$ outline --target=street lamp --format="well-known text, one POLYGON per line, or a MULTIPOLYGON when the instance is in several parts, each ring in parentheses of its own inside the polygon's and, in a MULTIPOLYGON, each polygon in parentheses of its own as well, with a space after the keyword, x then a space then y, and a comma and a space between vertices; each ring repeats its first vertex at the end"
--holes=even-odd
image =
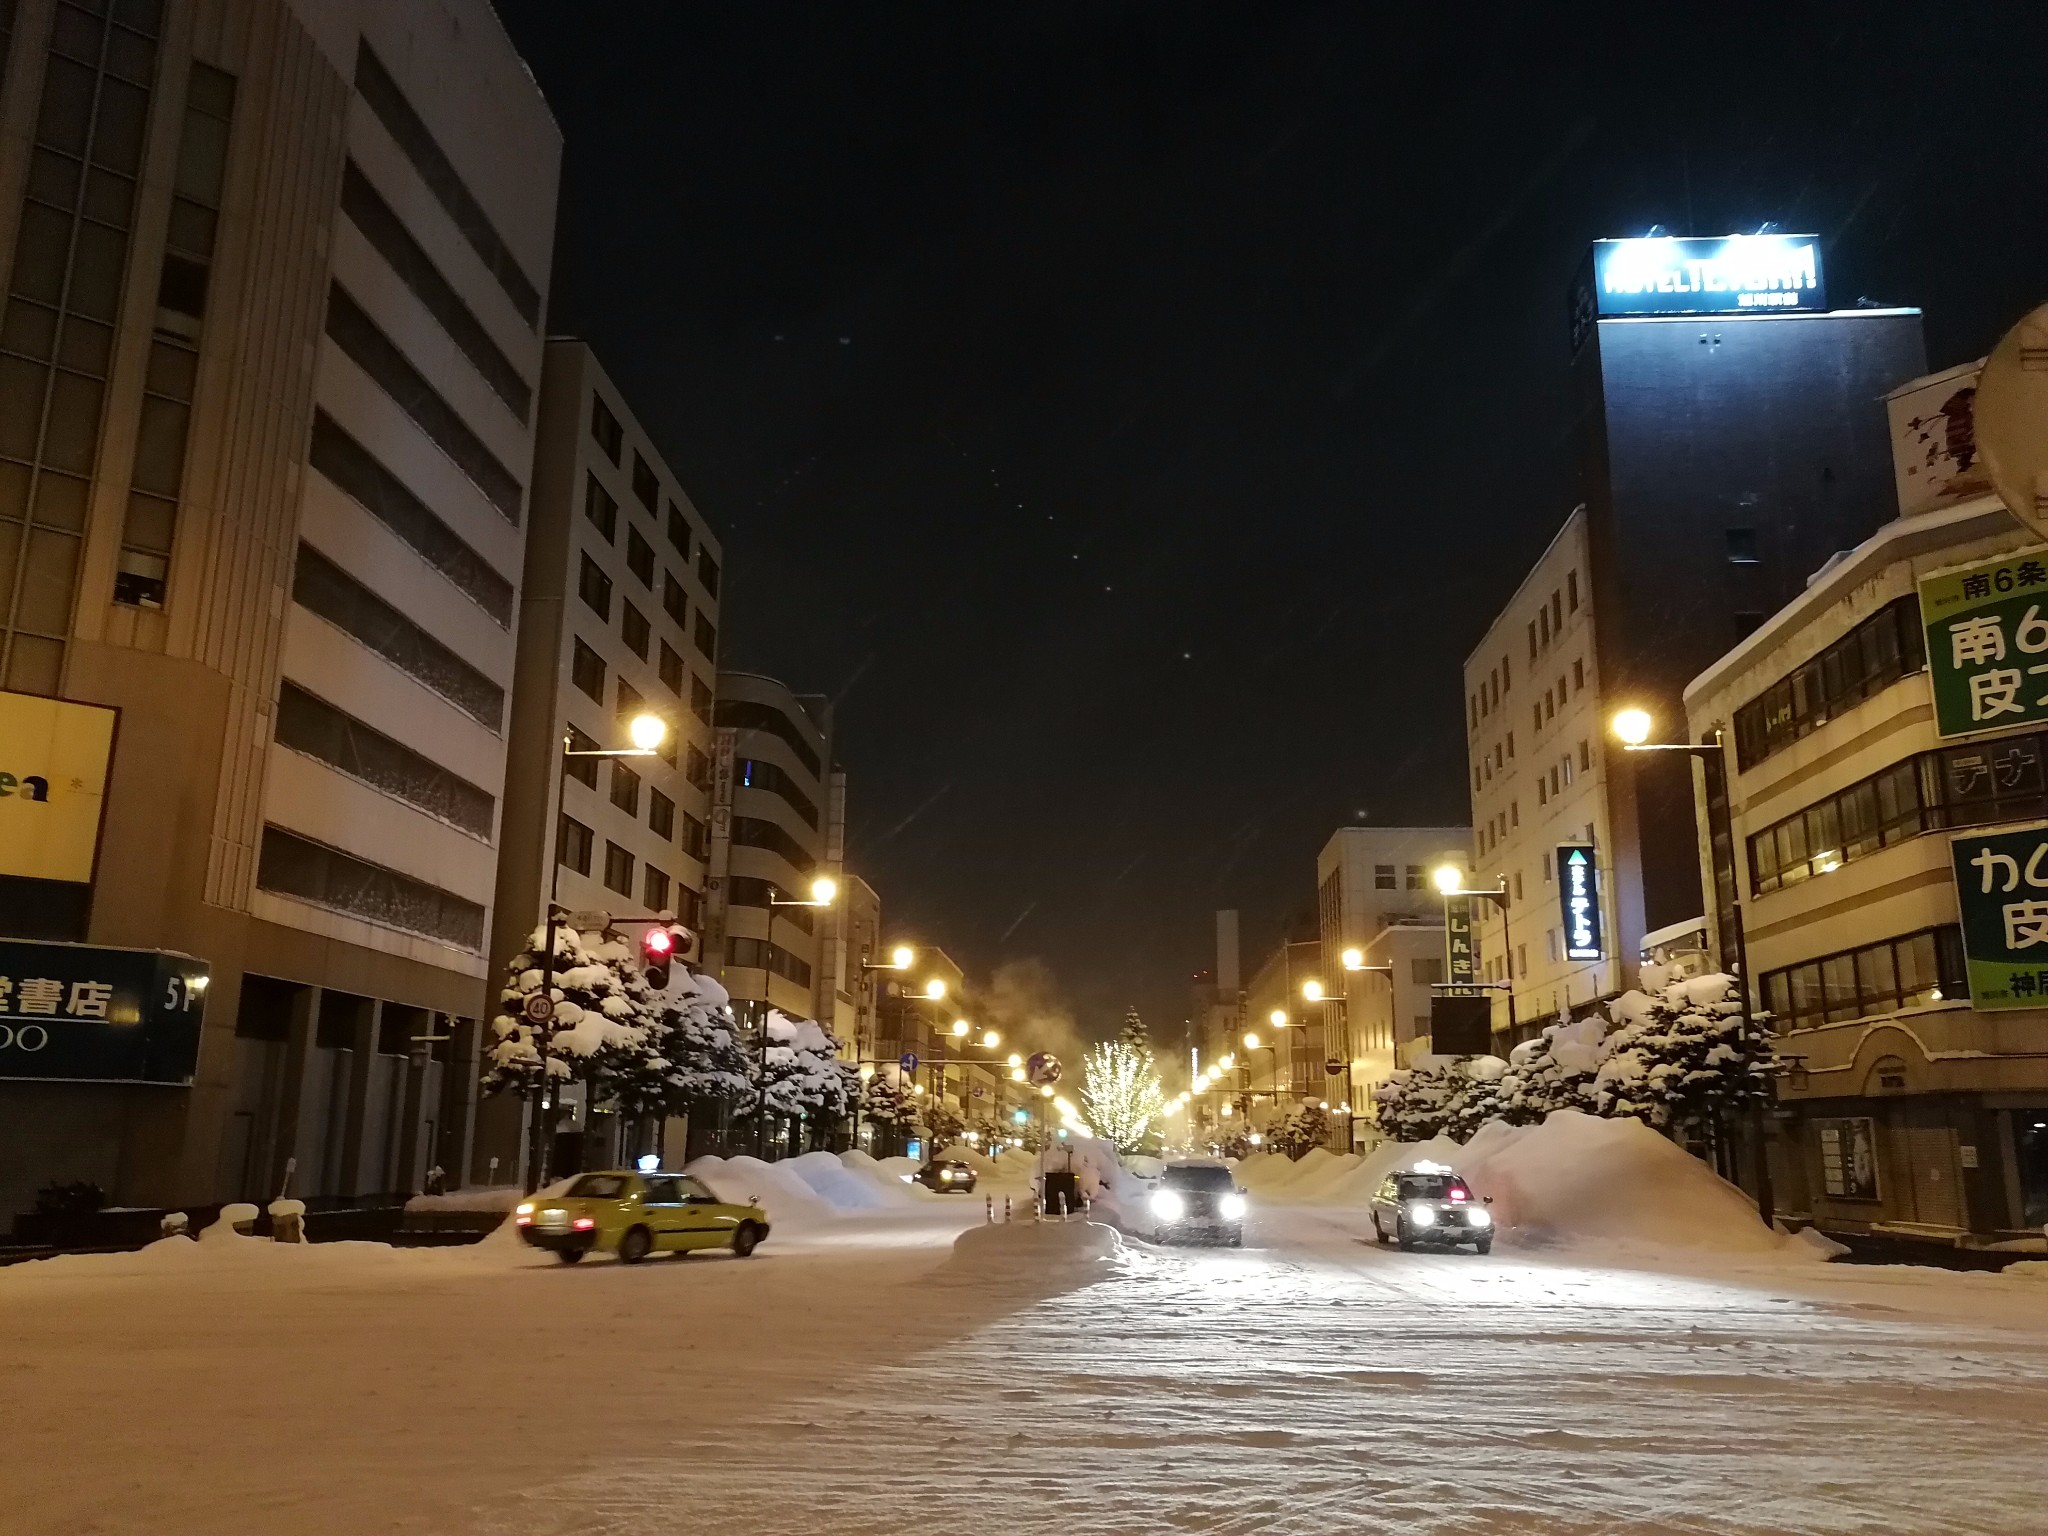
MULTIPOLYGON (((1755 1026, 1752 1009, 1743 912, 1732 870, 1735 852, 1724 734, 1720 726, 1713 727, 1710 740, 1699 743, 1656 743, 1649 741, 1656 724, 1646 709, 1631 707, 1616 712, 1609 724, 1627 752, 1679 752, 1699 761, 1702 769, 1708 815, 1709 873, 1718 903, 1725 898, 1727 936, 1737 982, 1740 1013, 1745 1033, 1753 1036, 1755 1026), (1726 846, 1732 874, 1724 897, 1715 852, 1726 846)), ((1762 1109, 1760 1105, 1755 1131, 1759 1213, 1768 1226, 1774 1221, 1774 1193, 1770 1176, 1762 1109)))
MULTIPOLYGON (((565 729, 561 739, 556 790, 557 833, 551 866, 541 986, 535 995, 542 1003, 539 1018, 528 1015, 537 1057, 537 1089, 529 1133, 527 1193, 537 1191, 544 1181, 547 1145, 545 1110, 549 1087, 548 1072, 554 1002, 552 995, 555 955, 561 912, 559 901, 559 875, 562 861, 559 837, 569 760, 653 756, 668 735, 668 724, 661 716, 645 712, 632 718, 626 728, 632 747, 617 749, 576 749, 572 730, 565 729)), ((542 830, 544 854, 547 846, 546 829, 542 830)))
POLYGON ((769 907, 796 907, 817 908, 828 907, 836 900, 838 889, 836 882, 827 877, 818 877, 810 885, 811 899, 802 901, 781 899, 770 893, 769 907))
POLYGON ((915 961, 915 950, 909 945, 897 945, 892 949, 889 961, 885 963, 872 963, 866 957, 867 950, 864 948, 859 968, 864 972, 883 970, 908 970, 915 961))
POLYGON ((1357 947, 1349 947, 1341 952, 1340 963, 1345 971, 1357 971, 1365 968, 1365 955, 1363 950, 1357 947))

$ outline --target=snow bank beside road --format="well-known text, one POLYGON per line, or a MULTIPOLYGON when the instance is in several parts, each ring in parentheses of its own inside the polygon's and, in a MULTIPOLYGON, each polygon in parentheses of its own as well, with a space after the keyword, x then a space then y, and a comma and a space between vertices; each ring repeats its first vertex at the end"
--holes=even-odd
POLYGON ((1048 1278, 1067 1283, 1086 1283, 1125 1252, 1117 1230, 1098 1221, 1017 1221, 970 1227, 954 1241, 952 1253, 940 1271, 950 1277, 985 1283, 994 1280, 1041 1282, 1048 1278))
POLYGON ((686 1165, 684 1172, 703 1181, 722 1200, 735 1203, 757 1200, 774 1224, 798 1226, 836 1217, 838 1210, 787 1163, 768 1163, 748 1155, 729 1158, 705 1156, 686 1165))

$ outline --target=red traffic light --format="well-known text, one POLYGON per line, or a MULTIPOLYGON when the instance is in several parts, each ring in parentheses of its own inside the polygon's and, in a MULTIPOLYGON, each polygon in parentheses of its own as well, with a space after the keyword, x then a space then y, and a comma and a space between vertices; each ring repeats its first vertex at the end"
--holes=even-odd
POLYGON ((665 958, 671 954, 675 945, 674 936, 664 928, 656 927, 648 930, 643 939, 643 945, 650 957, 665 958))

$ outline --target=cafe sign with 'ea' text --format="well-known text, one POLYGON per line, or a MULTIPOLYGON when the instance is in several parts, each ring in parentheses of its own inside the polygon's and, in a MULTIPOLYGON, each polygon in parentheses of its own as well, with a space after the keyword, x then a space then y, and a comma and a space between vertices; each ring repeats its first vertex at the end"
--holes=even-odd
POLYGON ((117 715, 114 709, 0 690, 0 876, 83 884, 93 879, 117 715))

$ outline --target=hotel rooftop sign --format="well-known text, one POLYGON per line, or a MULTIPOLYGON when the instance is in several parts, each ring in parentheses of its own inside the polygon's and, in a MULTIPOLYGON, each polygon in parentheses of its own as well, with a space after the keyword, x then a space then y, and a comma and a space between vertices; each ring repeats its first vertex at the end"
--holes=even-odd
POLYGON ((1573 293, 1572 317, 1575 336, 1596 318, 1821 311, 1827 308, 1818 236, 1767 234, 1700 238, 1654 237, 1596 241, 1573 293))

